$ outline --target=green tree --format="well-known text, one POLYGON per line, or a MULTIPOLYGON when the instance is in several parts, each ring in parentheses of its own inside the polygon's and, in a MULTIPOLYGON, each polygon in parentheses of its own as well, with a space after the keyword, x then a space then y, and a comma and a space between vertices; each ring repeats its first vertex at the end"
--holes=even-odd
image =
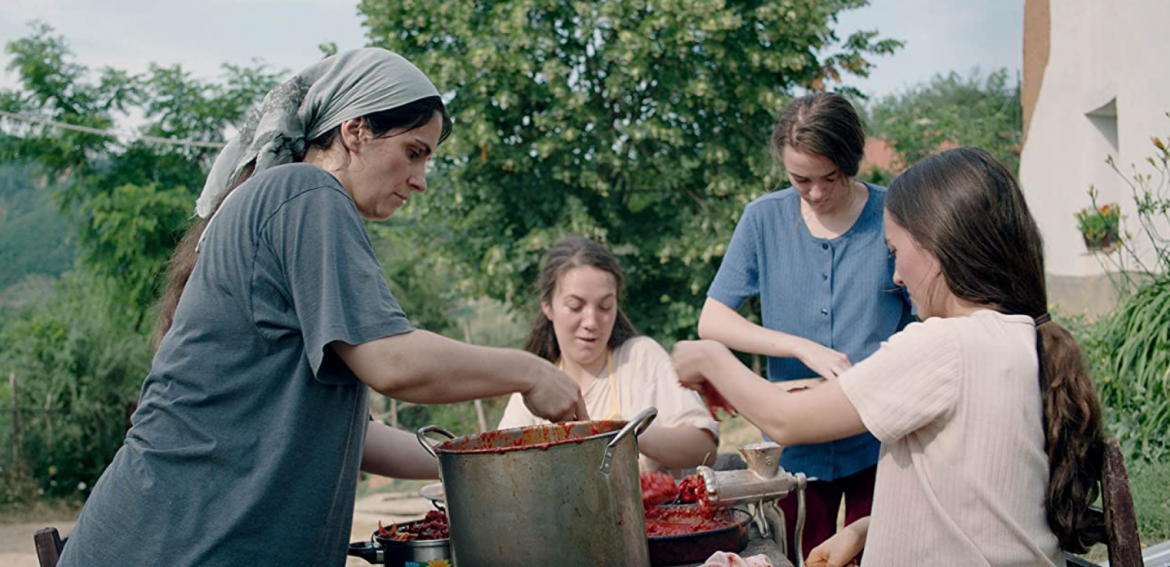
MULTIPOLYGON (((46 179, 54 194, 56 207, 74 226, 78 253, 77 268, 29 307, 0 312, 0 373, 15 373, 19 382, 18 406, 51 409, 48 414, 30 414, 19 444, 21 462, 0 464, 8 490, 9 472, 26 468, 46 493, 66 496, 91 486, 123 440, 129 409, 149 368, 150 346, 143 323, 156 298, 165 264, 179 235, 188 225, 194 197, 217 150, 216 146, 159 144, 145 140, 145 136, 220 143, 226 126, 239 122, 247 109, 278 80, 262 64, 252 68, 226 66, 221 83, 197 81, 179 67, 152 66, 141 76, 106 67, 95 74, 75 62, 66 41, 45 24, 35 24, 30 35, 7 43, 8 68, 17 74, 20 86, 0 92, 0 109, 32 118, 94 129, 88 132, 9 118, 0 119, 0 162, 28 166, 24 174, 46 179), (139 125, 130 140, 101 133, 132 116, 139 125)), ((0 232, 7 261, 10 243, 30 250, 34 244, 21 234, 0 232)), ((3 204, 15 203, 29 192, 5 185, 3 204)), ((0 505, 13 493, 0 493, 0 505)), ((5 267, 28 272, 18 264, 5 267)), ((39 218, 55 218, 44 210, 39 218)), ((13 429, 5 422, 3 435, 13 429)))
MULTIPOLYGON (((26 411, 21 422, 20 463, 4 463, 3 469, 24 464, 46 494, 57 496, 84 496, 123 442, 129 413, 150 361, 150 343, 145 335, 132 330, 135 311, 117 298, 117 291, 108 289, 111 281, 75 271, 57 282, 51 299, 23 310, 0 330, 0 371, 7 383, 2 392, 4 404, 32 408, 48 408, 50 413, 26 411), (7 380, 12 373, 19 384, 17 400, 11 400, 7 380)), ((11 412, 0 415, 3 436, 14 431, 11 412)), ((21 496, 0 493, 0 505, 21 496)))
POLYGON ((1018 169, 1023 123, 1018 82, 1013 82, 1007 70, 1001 69, 983 78, 977 70, 966 79, 955 73, 935 76, 931 81, 902 93, 888 96, 874 103, 868 110, 868 130, 870 135, 882 138, 891 143, 902 158, 905 167, 945 147, 972 145, 984 148, 1014 172, 1018 169))
POLYGON ((866 5, 865 0, 694 0, 576 1, 528 0, 419 3, 363 0, 360 5, 374 43, 402 53, 426 72, 447 95, 457 128, 435 164, 444 182, 417 202, 419 239, 443 250, 445 255, 473 267, 469 277, 475 288, 513 305, 532 283, 540 256, 558 237, 571 232, 606 242, 622 257, 631 284, 626 306, 638 327, 664 339, 692 334, 702 299, 744 204, 776 187, 778 179, 767 150, 769 133, 780 110, 795 92, 841 84, 843 74, 866 75, 872 66, 867 56, 892 53, 900 43, 877 38, 877 32, 858 32, 841 41, 833 29, 839 11, 866 5))
POLYGON ((240 122, 246 111, 277 82, 278 74, 261 65, 246 67, 225 65, 222 83, 198 81, 180 67, 151 65, 145 74, 135 75, 108 67, 97 72, 97 81, 90 80, 91 70, 75 62, 66 40, 44 23, 36 23, 29 36, 6 43, 9 70, 17 72, 20 87, 0 92, 0 110, 100 130, 114 128, 120 119, 140 115, 142 123, 132 141, 98 133, 63 129, 44 124, 6 120, 0 123, 0 160, 35 165, 60 187, 57 193, 59 206, 76 220, 78 250, 84 267, 118 283, 125 299, 137 310, 136 325, 140 327, 146 312, 156 299, 167 259, 190 219, 192 193, 197 192, 218 148, 198 145, 172 145, 145 141, 141 136, 219 143, 227 126, 240 122))

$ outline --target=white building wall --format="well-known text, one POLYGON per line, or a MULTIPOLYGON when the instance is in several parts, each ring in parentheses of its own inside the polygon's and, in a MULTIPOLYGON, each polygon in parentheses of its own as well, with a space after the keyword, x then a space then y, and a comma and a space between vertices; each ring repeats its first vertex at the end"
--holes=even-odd
MULTIPOLYGON (((1098 275, 1111 265, 1087 251, 1076 227, 1075 212, 1089 204, 1089 186, 1099 189, 1099 203, 1120 202, 1122 214, 1135 226, 1137 220, 1133 195, 1123 180, 1105 164, 1106 155, 1113 155, 1123 172, 1131 172, 1134 164, 1144 173, 1153 172, 1145 159, 1153 154, 1150 136, 1168 137, 1170 121, 1164 114, 1170 110, 1170 66, 1165 59, 1166 31, 1170 26, 1170 2, 1163 0, 1054 0, 1049 3, 1051 20, 1049 57, 1021 157, 1019 178, 1045 239, 1048 272, 1064 276, 1098 275)), ((1148 242, 1137 243, 1147 262, 1151 257, 1148 242)))

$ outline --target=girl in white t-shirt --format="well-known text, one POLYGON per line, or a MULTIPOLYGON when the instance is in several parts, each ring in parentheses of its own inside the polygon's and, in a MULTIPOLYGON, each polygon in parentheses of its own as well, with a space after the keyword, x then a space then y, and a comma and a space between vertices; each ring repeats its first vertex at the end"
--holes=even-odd
POLYGON ((1064 565, 1062 550, 1080 552, 1101 538, 1103 526, 1086 512, 1098 493, 1103 442, 1100 407, 1082 354, 1069 333, 1050 319, 1047 310, 1042 238, 1013 175, 984 151, 960 147, 922 160, 893 182, 886 197, 885 231, 890 252, 896 256, 894 283, 906 286, 924 322, 912 324, 888 340, 874 355, 834 379, 797 396, 778 391, 742 365, 723 345, 707 341, 677 343, 673 356, 682 382, 693 388, 708 380, 745 416, 782 445, 822 442, 869 430, 882 442, 872 515, 851 525, 811 552, 807 564, 840 566, 855 560, 864 546, 864 566, 909 565, 1064 565))
MULTIPOLYGON (((669 354, 651 338, 638 335, 618 304, 626 281, 616 257, 603 245, 584 238, 568 238, 554 245, 547 254, 535 286, 540 298, 540 308, 527 341, 526 350, 555 363, 578 383, 591 418, 601 420, 628 420, 647 407, 657 407, 657 419, 639 438, 642 468, 651 470, 687 468, 714 461, 719 427, 696 393, 680 387, 669 354)), ((512 396, 498 427, 502 429, 548 423, 530 413, 521 396, 512 396)))

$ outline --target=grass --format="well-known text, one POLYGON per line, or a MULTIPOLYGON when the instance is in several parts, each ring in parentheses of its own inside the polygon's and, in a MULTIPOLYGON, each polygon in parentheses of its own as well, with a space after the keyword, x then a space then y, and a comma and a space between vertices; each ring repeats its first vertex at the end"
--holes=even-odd
POLYGON ((74 500, 39 500, 9 504, 0 507, 0 525, 7 525, 42 522, 49 526, 55 523, 76 521, 80 513, 81 504, 74 500))
POLYGON ((1128 471, 1141 540, 1144 546, 1150 546, 1170 539, 1170 462, 1152 463, 1143 463, 1139 462, 1128 466, 1128 471))

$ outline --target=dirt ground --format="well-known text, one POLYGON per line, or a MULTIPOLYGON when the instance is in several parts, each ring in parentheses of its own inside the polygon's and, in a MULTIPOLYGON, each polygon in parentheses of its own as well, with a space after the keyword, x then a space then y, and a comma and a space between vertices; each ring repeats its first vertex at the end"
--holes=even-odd
MULTIPOLYGON (((350 541, 368 540, 380 521, 384 524, 421 518, 431 507, 430 502, 418 496, 417 492, 391 492, 367 496, 356 503, 350 541)), ((75 519, 58 518, 38 522, 6 524, 0 525, 0 565, 7 567, 39 567, 32 536, 38 529, 48 526, 57 527, 64 537, 75 526, 75 519)), ((351 557, 347 562, 347 566, 369 565, 363 559, 351 557)))

